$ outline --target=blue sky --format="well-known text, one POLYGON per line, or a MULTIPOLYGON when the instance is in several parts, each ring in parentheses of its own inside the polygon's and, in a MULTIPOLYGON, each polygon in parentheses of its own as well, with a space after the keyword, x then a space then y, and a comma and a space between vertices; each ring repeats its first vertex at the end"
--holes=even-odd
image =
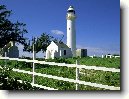
POLYGON ((26 23, 28 32, 29 33, 24 36, 31 38, 32 36, 36 36, 37 37, 41 35, 41 33, 45 32, 48 33, 53 36, 60 39, 62 36, 63 33, 64 35, 63 41, 66 43, 66 12, 69 6, 73 5, 76 12, 77 19, 76 20, 76 40, 77 48, 87 48, 88 50, 88 55, 90 55, 97 54, 95 55, 105 54, 112 53, 110 54, 116 53, 120 54, 120 1, 118 0, 0 0, 0 4, 3 4, 7 6, 7 9, 12 10, 12 14, 10 18, 14 22, 18 20, 19 21, 25 23, 26 23))

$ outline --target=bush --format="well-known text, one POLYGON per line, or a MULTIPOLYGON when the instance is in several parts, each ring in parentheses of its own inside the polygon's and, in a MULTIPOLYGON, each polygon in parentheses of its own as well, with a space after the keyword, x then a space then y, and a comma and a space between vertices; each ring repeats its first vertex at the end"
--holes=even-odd
POLYGON ((43 90, 45 89, 35 88, 37 87, 32 87, 32 85, 28 82, 23 82, 21 83, 17 80, 20 80, 19 76, 18 78, 11 78, 10 76, 10 72, 13 71, 9 68, 3 68, 5 69, 0 69, 0 90, 43 90))

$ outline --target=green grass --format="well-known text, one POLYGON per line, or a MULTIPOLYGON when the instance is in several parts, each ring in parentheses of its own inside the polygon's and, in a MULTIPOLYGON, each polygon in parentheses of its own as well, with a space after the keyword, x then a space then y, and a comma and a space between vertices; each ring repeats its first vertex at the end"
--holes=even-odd
MULTIPOLYGON (((38 84, 49 87, 61 90, 75 90, 75 84, 73 83, 62 81, 51 79, 43 77, 35 76, 35 83, 38 84)), ((21 80, 27 81, 31 83, 32 81, 32 75, 25 74, 21 73, 15 72, 12 71, 10 76, 15 78, 18 77, 16 78, 20 77, 21 80)), ((106 89, 99 88, 88 86, 83 85, 79 85, 79 90, 104 90, 106 89)))
POLYGON ((52 59, 47 59, 46 61, 54 62, 58 62, 63 63, 64 62, 70 64, 76 64, 76 60, 80 61, 79 62, 79 64, 90 66, 101 66, 111 68, 120 68, 120 58, 102 58, 98 57, 96 58, 84 57, 82 58, 66 58, 52 59))
MULTIPOLYGON (((107 85, 113 86, 120 87, 120 73, 106 72, 102 71, 88 70, 82 70, 83 74, 84 72, 85 74, 86 75, 80 74, 79 79, 83 81, 90 82, 107 85)), ((57 66, 53 66, 37 64, 35 66, 35 72, 40 73, 52 75, 66 78, 75 79, 75 68, 61 67, 57 66)), ((48 78, 35 76, 35 83, 40 84, 44 86, 55 88, 61 90, 75 90, 75 84, 73 83, 62 81, 52 79, 48 78)), ((91 65, 103 66, 113 68, 120 68, 120 58, 100 58, 90 58, 86 57, 88 58, 82 58, 78 60, 80 60, 80 64, 91 65)), ((19 62, 15 61, 8 61, 7 65, 13 68, 17 68, 29 71, 32 71, 32 63, 19 62)), ((31 82, 32 82, 32 75, 15 72, 12 71, 10 75, 10 76, 16 78, 14 77, 19 77, 19 79, 24 80, 31 82)), ((82 90, 105 90, 105 89, 88 86, 83 85, 79 85, 79 89, 82 90)), ((60 62, 73 63, 71 64, 75 63, 75 62, 77 58, 69 58, 67 59, 57 59, 56 62, 60 62)), ((4 65, 4 61, 0 60, 0 65, 4 65)), ((53 60, 46 60, 49 61, 55 61, 53 60)))

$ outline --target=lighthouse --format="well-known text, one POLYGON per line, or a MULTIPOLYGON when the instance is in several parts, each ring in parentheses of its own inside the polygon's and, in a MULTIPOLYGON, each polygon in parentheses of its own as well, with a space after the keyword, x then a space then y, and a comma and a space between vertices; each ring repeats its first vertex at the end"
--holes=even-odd
POLYGON ((53 58, 51 59, 63 57, 64 58, 76 57, 80 56, 78 57, 83 57, 87 56, 87 49, 76 49, 76 34, 75 21, 76 17, 74 8, 72 7, 74 6, 70 6, 67 11, 66 20, 67 18, 67 44, 65 44, 62 42, 56 42, 52 41, 50 45, 47 47, 46 54, 46 59, 53 58))
POLYGON ((74 8, 72 7, 74 6, 70 6, 67 11, 66 20, 67 18, 67 45, 70 49, 71 48, 72 53, 73 57, 76 57, 76 34, 75 21, 76 17, 74 8))

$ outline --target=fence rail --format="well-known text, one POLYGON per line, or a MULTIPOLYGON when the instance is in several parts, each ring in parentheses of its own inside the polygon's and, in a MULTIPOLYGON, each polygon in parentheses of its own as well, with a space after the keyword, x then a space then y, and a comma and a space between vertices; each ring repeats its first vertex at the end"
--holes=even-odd
POLYGON ((82 69, 87 69, 92 70, 90 69, 96 70, 107 71, 116 72, 120 72, 120 69, 112 68, 107 68, 103 66, 104 67, 92 66, 81 65, 73 64, 60 63, 50 62, 42 61, 34 60, 22 59, 14 58, 4 57, 0 57, 0 59, 14 60, 18 61, 29 62, 33 63, 44 64, 53 65, 62 66, 71 67, 75 67, 76 69, 76 67, 81 69, 84 68, 82 69))
POLYGON ((110 68, 102 67, 90 66, 82 65, 78 65, 78 63, 76 60, 76 64, 68 64, 62 63, 48 62, 35 60, 33 59, 34 60, 22 59, 14 58, 4 57, 0 57, 0 59, 7 60, 14 60, 18 61, 29 62, 33 63, 33 72, 22 70, 17 69, 13 69, 13 71, 18 72, 26 73, 28 74, 32 74, 33 76, 33 80, 31 84, 34 86, 35 86, 46 89, 51 90, 58 90, 53 88, 52 88, 36 84, 34 84, 34 77, 35 75, 45 77, 54 79, 59 80, 71 82, 76 84, 76 90, 80 89, 78 88, 78 84, 88 85, 89 86, 103 88, 111 90, 120 90, 120 87, 117 87, 105 85, 94 83, 82 81, 79 80, 79 75, 78 77, 79 73, 79 69, 83 69, 81 68, 91 70, 91 69, 96 70, 106 71, 115 72, 120 72, 120 69, 110 68), (76 80, 67 78, 60 77, 51 75, 43 74, 34 72, 34 68, 35 64, 34 66, 35 63, 42 64, 54 65, 59 66, 75 67, 76 69, 76 80))

